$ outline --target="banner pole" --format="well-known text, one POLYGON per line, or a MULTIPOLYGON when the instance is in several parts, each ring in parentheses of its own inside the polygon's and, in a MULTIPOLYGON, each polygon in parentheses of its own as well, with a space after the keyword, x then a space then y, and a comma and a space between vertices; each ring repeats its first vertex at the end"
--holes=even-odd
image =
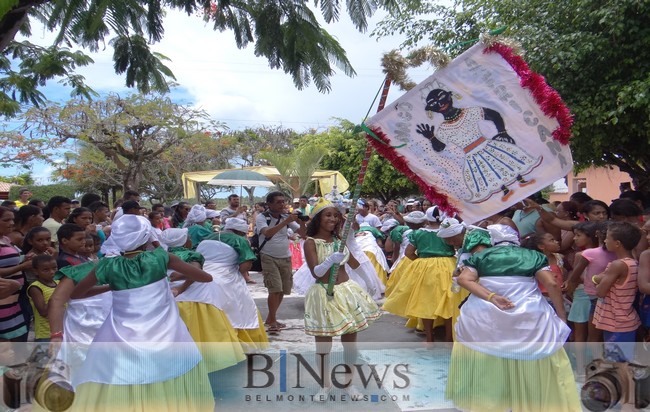
MULTIPOLYGON (((356 211, 356 207, 361 191, 370 157, 373 151, 372 146, 368 141, 359 173, 349 210, 342 233, 342 241, 338 248, 339 253, 344 251, 346 240, 351 229, 352 224, 356 211)), ((332 299, 334 295, 334 286, 337 280, 339 264, 335 264, 331 268, 326 292, 328 299, 332 299)), ((379 100, 377 112, 381 111, 385 106, 391 83, 390 77, 386 76, 383 86, 380 100, 379 100)))

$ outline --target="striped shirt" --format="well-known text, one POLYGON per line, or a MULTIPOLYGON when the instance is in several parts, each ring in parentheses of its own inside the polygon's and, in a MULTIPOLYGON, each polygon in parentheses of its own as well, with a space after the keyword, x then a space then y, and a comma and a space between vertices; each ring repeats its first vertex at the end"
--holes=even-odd
MULTIPOLYGON (((21 288, 9 297, 0 300, 0 339, 10 340, 24 335, 28 333, 27 327, 24 316, 19 303, 20 292, 25 283, 25 276, 22 271, 3 277, 6 279, 12 279, 21 283, 21 288)), ((3 236, 0 240, 0 267, 4 268, 18 265, 21 261, 20 251, 10 243, 10 239, 3 236)))
POLYGON ((593 324, 599 329, 610 332, 628 332, 636 330, 641 323, 638 315, 633 306, 637 292, 637 262, 633 259, 629 258, 621 259, 628 267, 628 275, 622 284, 613 283, 607 294, 604 298, 598 300, 594 315, 593 324))

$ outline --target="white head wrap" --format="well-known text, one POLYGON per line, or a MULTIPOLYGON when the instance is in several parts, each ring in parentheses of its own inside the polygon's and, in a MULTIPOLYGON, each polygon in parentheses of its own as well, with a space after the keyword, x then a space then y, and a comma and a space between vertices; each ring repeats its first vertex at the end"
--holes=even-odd
POLYGON ((207 218, 205 206, 197 204, 191 207, 191 209, 188 214, 184 223, 183 228, 189 227, 198 223, 204 222, 207 218))
POLYGON ((235 230, 240 232, 247 233, 249 228, 248 223, 242 219, 236 218, 229 218, 226 222, 224 228, 224 230, 235 230))
POLYGON ((409 213, 404 217, 405 222, 412 223, 417 223, 415 224, 424 223, 426 220, 426 214, 420 211, 414 211, 409 213))
POLYGON ((219 216, 220 215, 219 212, 216 211, 211 209, 206 209, 205 211, 207 220, 208 219, 212 219, 219 216))
POLYGON ((100 252, 106 257, 112 257, 121 255, 121 251, 120 250, 114 242, 113 239, 112 235, 107 238, 107 240, 101 245, 100 252))
POLYGON ((457 235, 462 233, 465 227, 465 226, 456 219, 452 218, 446 218, 441 224, 438 232, 437 233, 438 237, 443 238, 450 238, 457 235))
POLYGON ((490 234, 492 245, 507 243, 518 245, 520 244, 519 235, 516 230, 509 226, 500 224, 493 225, 489 225, 487 228, 490 234))
POLYGON ((160 240, 165 246, 170 247, 181 247, 186 243, 188 235, 188 228, 171 228, 163 231, 160 236, 160 240))
POLYGON ((142 216, 136 215, 123 215, 120 219, 114 222, 111 226, 112 227, 110 238, 118 251, 125 252, 135 250, 149 241, 153 232, 153 228, 149 220, 142 216))
POLYGON ((386 232, 395 227, 399 225, 399 223, 396 219, 390 218, 383 222, 383 223, 380 229, 382 233, 383 232, 386 232))
POLYGON ((438 206, 433 206, 429 208, 428 208, 426 212, 426 220, 430 221, 431 222, 440 222, 447 218, 447 214, 439 211, 439 215, 438 216, 434 216, 434 212, 438 209, 438 206))

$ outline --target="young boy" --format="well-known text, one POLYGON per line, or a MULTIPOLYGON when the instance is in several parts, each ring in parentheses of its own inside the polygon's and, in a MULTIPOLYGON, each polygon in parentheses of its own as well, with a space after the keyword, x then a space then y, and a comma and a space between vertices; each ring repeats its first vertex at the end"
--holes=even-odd
POLYGON ((58 269, 68 266, 75 266, 87 262, 88 258, 79 254, 86 245, 86 233, 84 228, 76 224, 66 223, 61 226, 57 231, 57 237, 60 249, 57 258, 58 269))
POLYGON ((640 319, 633 305, 637 291, 637 262, 632 256, 632 251, 640 241, 642 233, 637 226, 627 222, 614 222, 608 226, 605 242, 606 249, 615 254, 617 258, 609 264, 603 273, 592 277, 592 281, 596 284, 596 291, 599 298, 595 311, 593 322, 597 329, 603 330, 605 353, 606 360, 618 362, 633 361, 634 357, 634 344, 636 336, 636 331, 640 325, 640 319))
POLYGON ((30 302, 33 308, 34 318, 35 342, 49 342, 50 338, 50 329, 47 317, 48 303, 53 293, 58 282, 54 280, 54 275, 57 270, 57 263, 55 258, 49 255, 35 255, 32 260, 32 266, 37 277, 37 280, 31 283, 27 290, 30 302))

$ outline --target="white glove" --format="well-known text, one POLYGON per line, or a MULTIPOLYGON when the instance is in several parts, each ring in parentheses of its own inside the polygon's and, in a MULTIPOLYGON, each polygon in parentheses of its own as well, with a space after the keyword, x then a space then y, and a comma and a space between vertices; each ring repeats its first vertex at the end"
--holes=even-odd
POLYGON ((321 264, 317 265, 314 269, 314 273, 317 277, 321 277, 325 275, 330 269, 334 264, 339 264, 345 259, 345 254, 341 252, 336 252, 326 258, 321 264))

